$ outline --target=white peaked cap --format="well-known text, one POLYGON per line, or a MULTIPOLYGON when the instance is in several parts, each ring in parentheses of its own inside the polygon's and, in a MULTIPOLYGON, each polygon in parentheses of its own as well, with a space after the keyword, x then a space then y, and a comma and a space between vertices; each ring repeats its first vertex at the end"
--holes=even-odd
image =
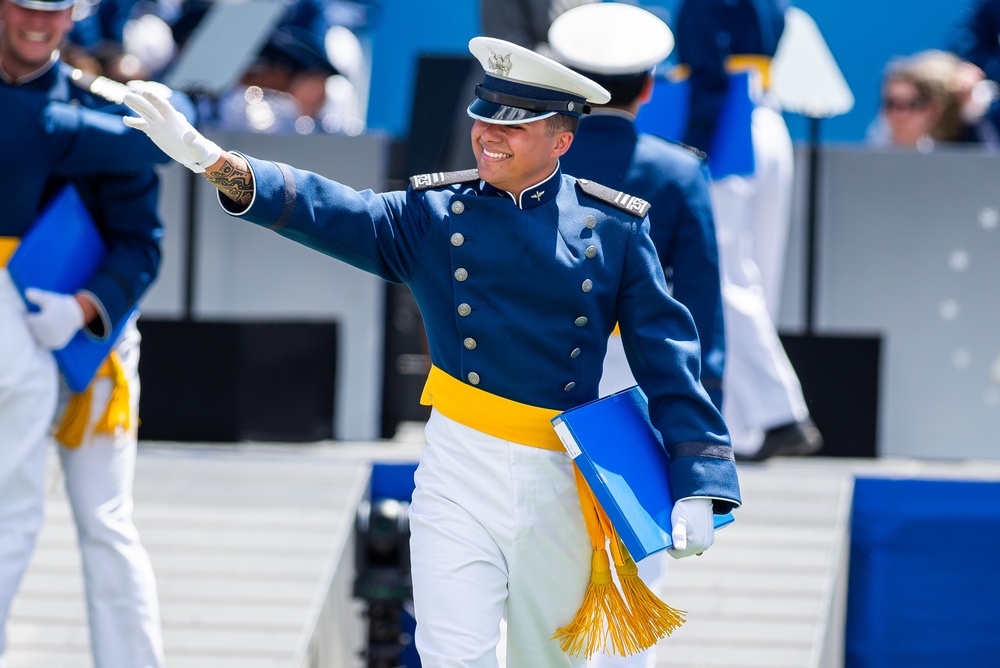
POLYGON ((479 60, 486 74, 483 84, 476 88, 477 98, 468 109, 472 117, 495 123, 520 123, 534 121, 559 113, 578 116, 589 112, 590 104, 605 104, 610 98, 608 91, 592 80, 550 59, 518 45, 497 38, 477 37, 470 41, 469 50, 479 60))
POLYGON ((576 6, 561 14, 553 21, 548 32, 548 42, 556 59, 569 67, 597 75, 612 76, 644 73, 665 60, 674 47, 673 34, 667 25, 654 14, 637 6, 613 2, 601 2, 576 6))

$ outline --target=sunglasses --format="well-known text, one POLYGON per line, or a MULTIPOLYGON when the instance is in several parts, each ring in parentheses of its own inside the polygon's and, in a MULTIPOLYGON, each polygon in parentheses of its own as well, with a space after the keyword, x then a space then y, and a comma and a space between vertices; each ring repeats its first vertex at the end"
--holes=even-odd
POLYGON ((882 101, 883 108, 887 111, 917 111, 922 110, 927 107, 927 101, 922 98, 910 98, 906 99, 898 98, 887 98, 882 101))

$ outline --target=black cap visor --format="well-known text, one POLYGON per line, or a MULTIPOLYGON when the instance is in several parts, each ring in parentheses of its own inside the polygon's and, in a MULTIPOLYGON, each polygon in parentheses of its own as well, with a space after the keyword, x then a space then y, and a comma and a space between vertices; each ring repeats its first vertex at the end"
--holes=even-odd
POLYGON ((537 111, 500 104, 477 98, 468 106, 468 113, 471 117, 485 122, 501 124, 517 124, 537 121, 555 115, 555 111, 537 111))
POLYGON ((565 97, 552 95, 552 92, 537 87, 509 82, 501 82, 508 90, 496 90, 497 80, 487 76, 484 85, 478 85, 475 90, 476 98, 468 109, 469 115, 482 121, 505 124, 512 124, 529 122, 546 118, 556 113, 561 113, 576 116, 589 113, 590 107, 583 98, 575 97, 571 99, 565 97), (536 95, 541 92, 545 97, 536 95))

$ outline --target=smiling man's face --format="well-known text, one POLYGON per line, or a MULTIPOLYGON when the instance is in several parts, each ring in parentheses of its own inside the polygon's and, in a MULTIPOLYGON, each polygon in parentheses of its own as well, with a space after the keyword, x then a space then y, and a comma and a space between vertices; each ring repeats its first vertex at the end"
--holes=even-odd
POLYGON ((0 57, 4 71, 12 78, 17 78, 35 71, 45 65, 49 60, 53 51, 59 47, 72 27, 72 7, 55 11, 47 11, 28 9, 14 4, 9 0, 0 0, 0 24, 2 24, 2 36, 0 36, 0 57))
POLYGON ((524 189, 540 182, 552 174, 560 157, 568 150, 573 138, 572 133, 565 131, 552 131, 548 122, 543 120, 513 125, 504 125, 476 120, 471 131, 472 146, 476 159, 480 178, 497 188, 519 196, 524 189))

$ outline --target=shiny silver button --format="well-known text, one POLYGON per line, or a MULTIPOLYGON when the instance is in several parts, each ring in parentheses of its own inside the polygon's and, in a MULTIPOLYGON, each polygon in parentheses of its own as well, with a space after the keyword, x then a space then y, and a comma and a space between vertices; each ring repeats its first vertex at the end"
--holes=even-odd
POLYGON ((592 259, 597 256, 598 250, 596 246, 590 246, 585 250, 585 255, 588 259, 592 259))
POLYGON ((466 303, 463 303, 458 306, 458 314, 462 317, 470 315, 472 310, 471 306, 466 303))
POLYGON ((452 245, 457 247, 461 246, 464 242, 464 236, 460 233, 454 233, 451 237, 451 241, 452 245))
POLYGON ((591 279, 585 279, 581 286, 581 290, 586 293, 591 291, 593 287, 593 283, 591 279))
POLYGON ((564 390, 565 392, 569 392, 573 390, 576 386, 576 382, 570 382, 565 385, 564 390))
POLYGON ((478 385, 480 381, 480 378, 477 372, 470 372, 467 376, 469 383, 473 385, 478 385))
POLYGON ((470 350, 474 350, 477 346, 477 342, 474 338, 468 337, 470 338, 465 338, 463 342, 466 349, 470 350))
POLYGON ((574 359, 578 358, 581 353, 581 349, 579 348, 575 348, 571 351, 570 355, 570 359, 574 359))
POLYGON ((576 318, 574 322, 577 327, 582 327, 588 324, 588 318, 584 316, 579 316, 581 317, 576 318))
POLYGON ((454 273, 455 279, 460 282, 465 281, 468 277, 468 271, 464 268, 458 268, 454 273))
POLYGON ((595 229, 597 221, 595 217, 591 215, 587 215, 584 220, 584 225, 589 229, 595 229))
POLYGON ((451 204, 451 211, 455 214, 462 214, 465 210, 465 204, 461 201, 453 201, 451 204))

